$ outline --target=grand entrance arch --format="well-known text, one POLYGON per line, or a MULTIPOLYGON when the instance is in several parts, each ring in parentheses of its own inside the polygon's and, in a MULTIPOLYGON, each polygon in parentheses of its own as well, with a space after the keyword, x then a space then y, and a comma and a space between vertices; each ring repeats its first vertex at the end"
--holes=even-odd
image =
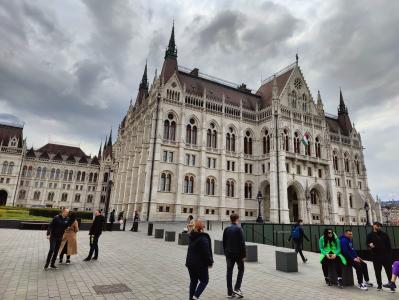
POLYGON ((262 194, 263 198, 262 206, 263 208, 263 218, 265 222, 270 222, 270 184, 269 182, 265 180, 260 185, 260 190, 262 194))
POLYGON ((0 190, 0 206, 5 206, 7 203, 7 199, 8 195, 7 191, 3 190, 0 190))
POLYGON ((329 218, 330 214, 328 211, 328 205, 326 197, 326 193, 323 187, 319 184, 315 184, 310 187, 310 198, 312 219, 312 223, 326 224, 330 223, 329 218))
POLYGON ((302 218, 303 220, 304 212, 304 201, 305 197, 303 188, 302 187, 299 182, 295 181, 292 182, 288 184, 287 193, 289 216, 290 222, 295 222, 299 219, 302 218))

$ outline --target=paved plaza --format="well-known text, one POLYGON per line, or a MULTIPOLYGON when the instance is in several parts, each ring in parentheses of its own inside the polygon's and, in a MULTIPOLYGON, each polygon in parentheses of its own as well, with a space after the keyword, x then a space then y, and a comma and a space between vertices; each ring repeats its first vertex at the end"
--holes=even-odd
MULTIPOLYGON (((60 265, 58 270, 42 270, 48 249, 48 242, 43 231, 26 231, 10 229, 0 229, 0 299, 168 299, 188 299, 188 272, 184 265, 186 256, 187 246, 180 246, 175 242, 166 242, 146 235, 146 227, 141 223, 140 232, 104 232, 99 241, 100 251, 98 261, 82 262, 88 252, 88 231, 78 232, 78 255, 72 257, 72 265, 60 265), (94 286, 112 285, 123 284, 132 291, 102 295, 96 293, 94 286)), ((299 273, 287 273, 276 271, 274 253, 277 247, 258 245, 259 263, 246 263, 242 290, 246 299, 362 299, 397 299, 399 292, 392 294, 387 289, 378 293, 374 287, 367 291, 361 291, 354 287, 340 289, 336 287, 327 287, 324 282, 318 254, 304 252, 309 260, 307 264, 299 263, 299 273)), ((226 271, 224 256, 214 255, 215 264, 210 271, 210 282, 201 299, 225 299, 226 295, 225 272, 226 271)), ((221 229, 210 232, 212 238, 221 238, 221 229)), ((372 282, 375 283, 374 270, 369 262, 369 269, 372 282)), ((158 225, 154 228, 166 227, 164 225, 158 225)), ((384 273, 382 281, 386 282, 384 273)))

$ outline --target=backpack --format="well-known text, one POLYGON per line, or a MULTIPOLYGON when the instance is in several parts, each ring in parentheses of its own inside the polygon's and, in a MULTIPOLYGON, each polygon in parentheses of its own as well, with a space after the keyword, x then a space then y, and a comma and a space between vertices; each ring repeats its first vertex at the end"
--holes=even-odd
POLYGON ((294 227, 293 227, 291 235, 293 239, 298 240, 299 240, 301 236, 300 231, 300 226, 296 226, 294 227))

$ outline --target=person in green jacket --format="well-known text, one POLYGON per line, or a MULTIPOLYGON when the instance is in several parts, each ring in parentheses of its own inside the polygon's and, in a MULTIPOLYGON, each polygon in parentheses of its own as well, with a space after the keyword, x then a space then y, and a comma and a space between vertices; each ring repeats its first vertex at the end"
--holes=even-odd
POLYGON ((341 264, 346 265, 347 263, 345 257, 341 254, 341 250, 339 238, 337 236, 334 232, 332 228, 326 228, 324 232, 323 236, 320 237, 319 242, 319 248, 321 253, 320 257, 320 261, 322 265, 322 268, 325 279, 327 285, 332 286, 328 274, 328 269, 330 264, 333 264, 336 270, 337 276, 337 285, 341 288, 343 288, 342 275, 342 269, 341 264))

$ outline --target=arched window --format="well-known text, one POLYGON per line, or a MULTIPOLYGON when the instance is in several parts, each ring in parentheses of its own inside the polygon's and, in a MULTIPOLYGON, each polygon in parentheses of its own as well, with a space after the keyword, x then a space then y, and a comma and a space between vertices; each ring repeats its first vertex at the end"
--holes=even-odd
POLYGON ((189 122, 186 127, 186 144, 190 144, 195 145, 197 144, 197 128, 196 123, 194 118, 191 118, 189 122))
POLYGON ((206 181, 206 194, 209 195, 215 195, 215 180, 214 178, 210 178, 208 177, 206 181))
POLYGON ((353 208, 353 199, 352 195, 349 195, 349 202, 350 208, 353 208))
POLYGON ((284 129, 283 134, 283 148, 285 151, 289 151, 289 134, 287 129, 284 129))
POLYGON ((36 171, 36 178, 40 178, 42 169, 40 168, 42 167, 38 167, 36 171))
POLYGON ((8 168, 8 174, 10 174, 10 176, 13 172, 14 163, 12 162, 10 162, 8 168))
POLYGON ((170 192, 171 190, 171 179, 172 177, 170 173, 168 174, 167 174, 166 178, 165 191, 166 191, 170 192))
POLYGON ((40 191, 35 191, 34 194, 33 200, 39 200, 40 198, 40 191))
POLYGON ((24 200, 26 196, 26 191, 24 190, 20 190, 18 195, 18 199, 20 200, 24 200))
POLYGON ((2 170, 2 174, 6 174, 8 167, 8 162, 6 161, 4 162, 3 163, 2 170))
POLYGON ((356 154, 355 159, 354 161, 357 175, 360 175, 360 164, 357 156, 356 154))
POLYGON ((318 137, 316 137, 315 142, 315 151, 316 157, 321 158, 321 149, 320 138, 318 137))
POLYGON ((103 177, 103 181, 104 183, 108 181, 108 173, 106 173, 108 172, 104 173, 103 177))
POLYGON ((302 102, 303 100, 302 105, 303 112, 305 112, 306 114, 307 110, 307 98, 305 94, 302 95, 302 102))
MULTIPOLYGON (((78 171, 77 174, 76 181, 80 181, 81 179, 81 171, 78 171)), ((104 175, 107 174, 106 172, 104 175)), ((104 182, 106 182, 105 179, 104 182)))
MULTIPOLYGON (((22 171, 21 177, 22 176, 26 176, 27 174, 27 166, 23 166, 22 171)), ((4 163, 3 165, 3 170, 4 168, 4 163)), ((7 164, 8 166, 8 163, 7 164)))
POLYGON ((310 192, 311 198, 311 203, 312 205, 316 205, 318 204, 317 201, 317 194, 315 190, 313 190, 310 192))
POLYGON ((47 171, 46 167, 43 167, 42 170, 41 174, 41 178, 45 178, 46 177, 46 173, 47 171))
POLYGON ((296 132, 294 134, 294 152, 299 154, 300 152, 300 139, 299 134, 300 133, 296 132))
POLYGON ((97 182, 98 174, 96 173, 94 173, 93 180, 93 182, 97 182))
POLYGON ((338 207, 342 207, 342 197, 341 193, 338 193, 337 195, 338 207))
POLYGON ((311 156, 311 142, 310 135, 307 133, 305 133, 302 139, 303 145, 304 143, 305 151, 305 155, 310 156, 311 156))
POLYGON ((54 197, 54 192, 49 192, 48 194, 47 201, 53 201, 54 197))
POLYGON ((333 162, 334 170, 337 171, 339 170, 338 159, 338 155, 336 151, 334 149, 333 154, 333 162))
POLYGON ((229 127, 228 132, 226 134, 226 150, 229 151, 235 152, 235 136, 234 129, 231 127, 229 127))
POLYGON ((244 193, 245 199, 252 199, 252 183, 250 182, 246 182, 245 185, 244 193))
POLYGON ((349 172, 350 170, 349 158, 349 154, 346 152, 344 155, 344 162, 345 172, 349 172))
POLYGON ((68 181, 72 181, 73 179, 73 171, 71 170, 70 169, 68 177, 68 181))
POLYGON ((184 193, 193 194, 194 188, 194 177, 191 175, 186 175, 184 179, 184 193))
POLYGON ((81 195, 79 194, 75 194, 75 197, 74 202, 80 202, 80 199, 81 195))
POLYGON ((87 203, 92 203, 93 201, 93 195, 91 194, 90 193, 87 197, 87 203))
POLYGON ((15 137, 11 139, 13 140, 10 141, 10 146, 12 147, 16 147, 17 145, 17 140, 15 137))
POLYGON ((55 175, 55 179, 57 179, 57 181, 60 177, 60 173, 61 173, 60 169, 57 169, 55 175))
POLYGON ((207 147, 216 149, 217 147, 217 132, 216 127, 214 123, 212 123, 211 122, 210 127, 207 131, 207 147))
POLYGON ((172 141, 175 141, 176 129, 176 123, 174 119, 174 116, 171 112, 170 114, 169 112, 168 117, 164 122, 164 139, 172 141))
POLYGON ((265 154, 270 153, 270 135, 268 130, 265 130, 263 140, 263 154, 265 154))
POLYGON ((161 173, 160 179, 159 190, 162 191, 166 191, 166 173, 161 173))
POLYGON ((248 129, 245 134, 244 141, 244 154, 252 154, 252 136, 250 131, 248 129))
POLYGON ((33 173, 33 167, 31 166, 29 166, 27 171, 27 175, 28 177, 32 177, 33 173))
POLYGON ((234 197, 235 193, 235 182, 232 180, 227 180, 226 183, 226 196, 229 197, 234 197))
POLYGON ((67 193, 63 193, 61 197, 61 201, 64 202, 66 202, 68 197, 68 194, 67 193))
POLYGON ((82 172, 81 181, 84 182, 85 180, 85 175, 86 175, 85 171, 82 172))
POLYGON ((290 95, 290 102, 291 106, 295 109, 297 108, 297 95, 295 91, 292 91, 290 95))
POLYGON ((50 179, 54 179, 55 175, 55 169, 53 169, 55 168, 51 169, 50 175, 50 179))
POLYGON ((89 175, 89 182, 92 182, 93 180, 93 175, 92 171, 89 175))

